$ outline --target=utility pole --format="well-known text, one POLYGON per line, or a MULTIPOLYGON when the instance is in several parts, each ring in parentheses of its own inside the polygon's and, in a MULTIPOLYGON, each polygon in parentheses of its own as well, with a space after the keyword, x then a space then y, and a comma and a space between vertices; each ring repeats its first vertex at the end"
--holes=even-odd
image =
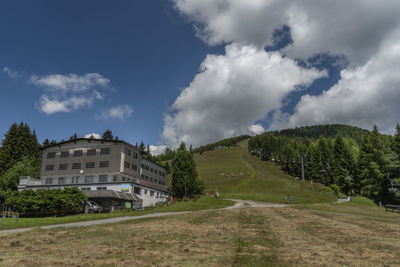
POLYGON ((304 168, 304 160, 303 155, 301 155, 301 159, 302 169, 302 181, 305 181, 304 168))

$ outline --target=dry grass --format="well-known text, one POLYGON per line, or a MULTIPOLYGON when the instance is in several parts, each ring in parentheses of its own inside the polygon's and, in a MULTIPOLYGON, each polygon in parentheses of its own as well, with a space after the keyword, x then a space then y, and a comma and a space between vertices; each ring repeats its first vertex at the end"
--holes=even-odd
POLYGON ((385 212, 373 207, 351 207, 343 205, 328 204, 323 206, 276 208, 255 208, 205 212, 196 212, 192 214, 90 227, 85 228, 38 230, 25 233, 2 235, 0 246, 0 266, 10 266, 14 265, 25 266, 52 266, 57 265, 76 266, 243 266, 386 266, 400 265, 400 215, 385 212))

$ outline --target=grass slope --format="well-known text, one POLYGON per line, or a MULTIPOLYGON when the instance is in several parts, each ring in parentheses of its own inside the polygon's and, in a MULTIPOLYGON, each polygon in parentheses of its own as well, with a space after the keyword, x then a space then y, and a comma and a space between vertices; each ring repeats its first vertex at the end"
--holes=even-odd
POLYGON ((293 203, 312 203, 331 202, 336 200, 336 197, 323 186, 306 182, 297 181, 280 170, 278 166, 274 163, 261 161, 247 153, 247 140, 240 142, 238 146, 204 152, 203 154, 195 153, 194 157, 199 175, 206 183, 206 189, 208 192, 217 190, 221 193, 222 197, 229 198, 236 198, 279 203, 284 203, 286 194, 293 196, 293 203))

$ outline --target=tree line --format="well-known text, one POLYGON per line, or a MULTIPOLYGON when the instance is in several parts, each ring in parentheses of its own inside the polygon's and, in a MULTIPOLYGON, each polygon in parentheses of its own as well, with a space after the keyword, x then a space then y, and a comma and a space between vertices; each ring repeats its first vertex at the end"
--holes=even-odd
POLYGON ((280 165, 285 172, 293 176, 301 177, 303 170, 305 179, 328 186, 337 194, 341 193, 347 195, 361 195, 382 203, 400 203, 400 192, 396 190, 400 185, 400 125, 396 126, 396 134, 392 136, 379 134, 378 128, 374 126, 371 132, 354 127, 344 125, 319 125, 266 133, 250 138, 248 148, 250 152, 262 160, 273 161, 280 165))

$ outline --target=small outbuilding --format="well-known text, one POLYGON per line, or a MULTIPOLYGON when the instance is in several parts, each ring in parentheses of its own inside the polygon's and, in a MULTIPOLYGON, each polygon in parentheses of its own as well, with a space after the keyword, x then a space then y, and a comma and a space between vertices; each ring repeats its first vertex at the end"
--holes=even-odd
POLYGON ((121 192, 110 190, 100 190, 98 191, 88 191, 84 192, 88 199, 93 201, 99 204, 103 207, 107 209, 113 210, 130 209, 134 210, 143 208, 143 200, 138 197, 134 194, 121 192))

